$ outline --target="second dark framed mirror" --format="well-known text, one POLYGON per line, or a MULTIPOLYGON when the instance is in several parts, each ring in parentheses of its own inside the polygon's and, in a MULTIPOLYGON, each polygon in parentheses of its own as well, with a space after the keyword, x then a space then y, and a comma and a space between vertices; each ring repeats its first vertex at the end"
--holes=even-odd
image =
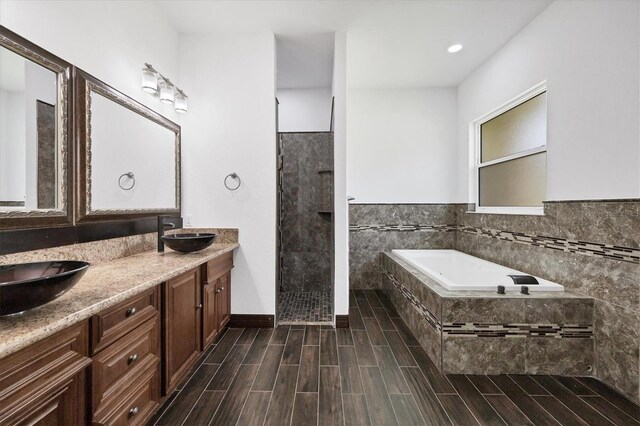
POLYGON ((181 173, 180 154, 181 132, 180 126, 83 71, 75 68, 74 79, 74 110, 78 161, 76 193, 76 218, 78 222, 97 220, 119 220, 163 214, 179 215, 181 210, 181 173))

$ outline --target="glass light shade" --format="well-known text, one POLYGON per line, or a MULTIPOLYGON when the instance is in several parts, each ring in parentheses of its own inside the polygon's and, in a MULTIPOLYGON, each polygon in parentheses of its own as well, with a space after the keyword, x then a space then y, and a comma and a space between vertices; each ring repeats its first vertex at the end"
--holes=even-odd
POLYGON ((175 104, 174 104, 176 112, 182 113, 186 113, 188 108, 188 98, 187 96, 183 94, 178 92, 175 96, 175 104))
POLYGON ((166 104, 170 104, 174 102, 174 90, 173 86, 164 81, 159 84, 160 92, 160 101, 166 104))
POLYGON ((157 76, 155 72, 148 68, 143 68, 142 73, 142 89, 149 93, 154 94, 158 91, 157 76))

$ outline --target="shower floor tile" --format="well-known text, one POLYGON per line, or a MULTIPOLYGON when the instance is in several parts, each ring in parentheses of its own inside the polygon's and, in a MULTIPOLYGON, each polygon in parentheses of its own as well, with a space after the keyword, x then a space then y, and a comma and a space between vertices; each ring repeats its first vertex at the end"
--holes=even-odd
POLYGON ((279 324, 296 323, 331 323, 333 313, 331 296, 331 292, 280 292, 278 302, 279 324))

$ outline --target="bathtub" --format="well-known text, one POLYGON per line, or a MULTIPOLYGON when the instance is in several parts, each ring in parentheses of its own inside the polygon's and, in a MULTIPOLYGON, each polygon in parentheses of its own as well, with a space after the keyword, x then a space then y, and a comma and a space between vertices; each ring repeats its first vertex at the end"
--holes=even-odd
MULTIPOLYGON (((400 257, 447 289, 457 291, 497 291, 497 285, 504 285, 506 292, 520 292, 521 285, 514 284, 513 280, 507 275, 530 275, 519 271, 494 263, 477 258, 455 250, 392 250, 392 252, 400 257)), ((528 284, 529 292, 550 291, 564 291, 564 287, 556 283, 536 277, 539 284, 528 284)))

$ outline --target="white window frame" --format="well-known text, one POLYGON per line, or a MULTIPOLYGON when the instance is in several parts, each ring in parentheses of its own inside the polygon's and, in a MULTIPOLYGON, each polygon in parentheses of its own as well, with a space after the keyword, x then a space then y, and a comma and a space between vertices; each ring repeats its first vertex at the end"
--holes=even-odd
POLYGON ((480 117, 470 123, 470 142, 473 155, 471 179, 471 183, 476 202, 475 213, 502 214, 529 215, 544 215, 544 207, 526 207, 504 206, 496 206, 486 207, 480 206, 480 196, 479 173, 481 168, 492 165, 544 152, 547 152, 547 144, 493 160, 481 163, 481 125, 517 106, 547 91, 547 81, 545 80, 515 97, 499 107, 480 117))

